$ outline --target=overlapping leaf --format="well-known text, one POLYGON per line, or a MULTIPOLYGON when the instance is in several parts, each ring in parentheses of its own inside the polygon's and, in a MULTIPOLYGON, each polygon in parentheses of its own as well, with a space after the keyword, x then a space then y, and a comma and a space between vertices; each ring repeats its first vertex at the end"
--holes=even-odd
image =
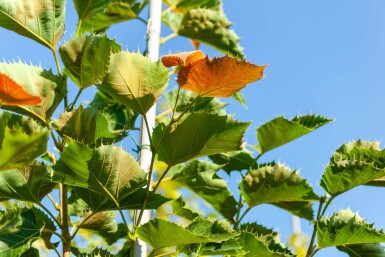
POLYGON ((32 39, 41 44, 51 49, 55 49, 55 46, 63 35, 65 27, 65 0, 2 0, 0 3, 0 26, 32 39))
POLYGON ((207 255, 211 256, 215 255, 216 256, 222 255, 227 256, 244 256, 246 253, 236 239, 231 239, 220 243, 216 243, 196 244, 183 246, 178 248, 179 252, 191 255, 194 254, 198 256, 207 256, 207 255))
POLYGON ((169 6, 175 11, 180 12, 185 12, 192 9, 200 8, 204 8, 211 9, 218 8, 221 4, 221 0, 197 0, 193 1, 187 0, 165 0, 164 2, 169 6))
POLYGON ((111 146, 102 146, 98 148, 92 149, 85 145, 72 140, 61 154, 60 158, 54 167, 55 173, 54 180, 61 181, 62 183, 90 189, 118 205, 119 201, 143 186, 146 181, 146 175, 132 156, 119 147, 111 146))
POLYGON ((80 32, 95 31, 103 31, 112 25, 121 22, 129 20, 136 18, 146 5, 148 1, 137 2, 129 0, 121 1, 123 0, 74 0, 75 8, 78 14, 79 20, 78 28, 80 32))
POLYGON ((62 78, 53 74, 52 72, 32 65, 28 65, 20 62, 14 63, 4 63, 0 63, 0 73, 5 75, 21 86, 24 91, 34 96, 38 96, 42 101, 40 104, 33 106, 2 106, 3 109, 7 109, 15 112, 33 117, 41 120, 44 122, 50 118, 52 114, 63 98, 66 93, 66 89, 62 78))
POLYGON ((306 211, 299 211, 298 207, 307 207, 307 203, 318 199, 312 188, 307 182, 307 181, 296 172, 280 164, 270 163, 269 164, 261 165, 256 169, 249 172, 240 183, 241 192, 247 204, 251 207, 265 203, 269 203, 285 209, 285 207, 290 207, 286 210, 290 211, 297 210, 297 214, 304 214, 300 216, 308 219, 312 219, 312 215, 305 215, 306 211), (295 207, 290 209, 291 203, 295 203, 295 207))
POLYGON ((201 59, 185 67, 181 67, 178 73, 178 84, 183 88, 191 91, 202 97, 228 97, 233 95, 238 92, 248 84, 257 81, 263 77, 263 72, 266 66, 259 66, 227 56, 211 59, 206 56, 204 59, 201 59))
POLYGON ((71 251, 75 256, 82 257, 112 257, 116 256, 112 254, 108 250, 97 247, 93 249, 91 248, 85 248, 75 247, 71 247, 71 251))
POLYGON ((0 256, 4 257, 8 256, 15 257, 22 253, 25 245, 34 241, 40 236, 40 230, 41 228, 38 224, 36 220, 35 215, 33 210, 24 209, 22 210, 0 211, 0 220, 5 221, 1 218, 5 215, 9 215, 8 212, 16 212, 20 217, 23 223, 16 228, 18 228, 17 232, 10 233, 4 234, 0 234, 0 256))
POLYGON ((110 127, 114 127, 114 124, 110 125, 110 121, 101 113, 98 110, 91 107, 87 108, 83 108, 83 106, 79 106, 79 108, 70 112, 66 112, 61 114, 59 119, 54 122, 54 126, 61 136, 69 137, 79 142, 81 142, 92 147, 96 145, 99 146, 103 143, 106 144, 111 144, 121 139, 125 136, 124 132, 119 131, 113 132, 110 127))
POLYGON ((102 112, 103 116, 105 116, 109 122, 109 126, 113 131, 117 131, 125 129, 135 129, 135 122, 138 116, 138 114, 131 109, 119 103, 106 93, 102 91, 98 91, 91 102, 90 106, 102 112))
POLYGON ((337 246, 337 249, 348 254, 349 256, 350 257, 384 257, 385 255, 385 249, 381 244, 377 243, 378 244, 363 244, 349 245, 345 245, 337 246))
POLYGON ((329 164, 326 168, 320 184, 326 191, 332 195, 338 195, 357 186, 362 185, 385 176, 385 151, 379 149, 379 142, 374 142, 359 141, 346 144, 341 146, 332 156, 329 164))
POLYGON ((203 220, 198 220, 188 227, 184 228, 183 227, 165 220, 159 219, 154 219, 138 228, 138 234, 139 238, 147 243, 151 246, 156 249, 167 247, 200 243, 221 242, 225 241, 236 236, 237 235, 223 228, 221 224, 217 222, 211 222, 203 220))
POLYGON ((50 167, 36 162, 33 162, 32 164, 21 167, 22 168, 8 170, 6 171, 0 172, 0 201, 15 199, 28 202, 39 203, 57 184, 50 182, 50 167))
POLYGON ((186 208, 186 204, 181 195, 178 199, 174 199, 176 200, 170 202, 172 209, 173 214, 174 214, 189 220, 193 220, 199 216, 201 215, 197 212, 187 207, 186 208))
POLYGON ((162 62, 166 67, 179 66, 187 66, 194 63, 195 62, 205 58, 205 57, 202 51, 196 50, 198 51, 184 52, 173 54, 166 55, 161 58, 162 62))
POLYGON ((236 201, 228 189, 226 182, 215 173, 222 167, 205 161, 195 160, 178 168, 177 172, 173 175, 172 180, 177 182, 189 189, 198 195, 211 205, 215 210, 228 219, 232 219, 237 210, 237 202, 236 201))
POLYGON ((282 116, 274 119, 264 124, 257 129, 257 136, 259 144, 257 145, 256 149, 262 154, 287 143, 295 139, 305 135, 326 124, 332 121, 331 119, 327 119, 321 116, 316 116, 311 114, 304 116, 298 116, 290 120, 287 119, 282 116))
POLYGON ((335 213, 330 217, 321 218, 317 224, 317 247, 322 248, 336 246, 360 244, 377 243, 385 242, 385 233, 381 230, 376 230, 373 226, 373 224, 369 224, 357 214, 348 209, 346 210, 342 210, 337 213, 335 213))
MULTIPOLYGON (((235 32, 228 28, 233 24, 225 17, 221 8, 210 9, 204 8, 193 8, 195 9, 185 8, 189 10, 183 14, 179 13, 174 13, 168 12, 162 16, 162 21, 170 27, 177 34, 209 45, 223 52, 228 53, 233 56, 243 57, 243 53, 242 49, 239 45, 239 38, 235 32)), ((197 1, 184 1, 184 4, 190 5, 197 1)))
POLYGON ((110 60, 111 53, 120 51, 120 47, 114 40, 110 40, 106 35, 97 35, 93 34, 82 35, 76 38, 73 38, 60 47, 59 52, 65 67, 64 73, 68 76, 82 89, 98 83, 102 81, 105 74, 107 73, 110 60))
POLYGON ((230 118, 230 117, 204 113, 192 113, 181 121, 173 125, 170 132, 165 131, 167 126, 163 123, 159 124, 154 130, 153 139, 154 144, 158 151, 159 160, 166 162, 169 166, 184 162, 188 160, 202 156, 216 154, 225 152, 234 151, 241 149, 243 135, 250 123, 244 123, 238 122, 230 118))
POLYGON ((4 235, 17 232, 21 229, 19 227, 22 225, 23 221, 22 217, 21 217, 19 212, 13 211, 8 211, 3 213, 0 216, 0 235, 4 235))
POLYGON ((3 171, 15 168, 21 168, 31 163, 36 158, 46 152, 48 139, 48 131, 37 124, 34 120, 6 112, 0 114, 0 171, 3 171))
POLYGON ((246 149, 241 149, 243 150, 238 151, 218 154, 209 156, 212 161, 217 164, 222 165, 221 169, 225 171, 230 175, 231 171, 236 171, 249 170, 256 167, 257 164, 252 152, 246 149))
POLYGON ((31 95, 27 92, 19 85, 14 81, 6 75, 0 73, 0 107, 3 105, 15 106, 24 105, 37 105, 41 103, 41 101, 40 97, 31 95))
POLYGON ((119 102, 124 105, 143 115, 149 110, 161 95, 166 87, 168 82, 168 70, 159 62, 154 62, 138 53, 120 52, 111 56, 110 66, 108 72, 99 88, 106 92, 119 102))

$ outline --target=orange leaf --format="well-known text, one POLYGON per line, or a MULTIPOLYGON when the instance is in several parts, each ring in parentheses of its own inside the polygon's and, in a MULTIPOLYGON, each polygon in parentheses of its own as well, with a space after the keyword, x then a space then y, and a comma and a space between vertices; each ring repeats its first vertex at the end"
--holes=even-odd
POLYGON ((42 101, 40 97, 34 96, 26 92, 22 87, 9 77, 8 76, 4 74, 0 74, 0 105, 18 106, 23 105, 37 105, 41 103, 41 101, 42 101))
POLYGON ((205 58, 197 61, 187 66, 181 68, 178 74, 178 82, 181 87, 187 90, 189 90, 201 96, 208 97, 227 97, 231 96, 242 89, 248 84, 262 78, 264 69, 267 65, 259 66, 227 56, 211 59, 206 56, 205 58))
POLYGON ((177 66, 186 66, 204 58, 203 52, 198 50, 197 51, 185 52, 174 54, 166 55, 161 58, 162 62, 166 67, 177 66))

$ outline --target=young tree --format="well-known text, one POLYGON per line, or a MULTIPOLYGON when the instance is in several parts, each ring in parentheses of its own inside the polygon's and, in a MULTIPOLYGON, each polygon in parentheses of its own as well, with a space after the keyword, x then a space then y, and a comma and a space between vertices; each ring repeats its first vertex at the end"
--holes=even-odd
POLYGON ((341 146, 332 156, 320 183, 325 192, 324 196, 317 195, 307 181, 295 171, 277 162, 260 163, 261 156, 332 121, 324 117, 311 114, 288 119, 282 116, 272 119, 256 129, 258 145, 249 148, 244 142, 244 133, 251 123, 238 121, 225 112, 226 98, 233 97, 244 105, 240 92, 246 85, 261 79, 266 65, 254 65, 245 60, 236 33, 228 28, 231 24, 224 15, 221 0, 165 0, 161 19, 174 33, 160 40, 162 44, 177 35, 190 38, 197 49, 202 42, 226 53, 223 57, 210 58, 198 50, 167 55, 156 61, 157 53, 148 58, 143 54, 122 50, 119 44, 104 33, 108 28, 119 22, 135 19, 151 24, 157 23, 152 16, 147 22, 141 16, 149 1, 121 0, 73 0, 78 18, 76 34, 58 47, 65 30, 65 0, 0 0, 0 26, 33 40, 51 50, 57 72, 19 61, 11 63, 4 61, 0 65, 0 201, 13 201, 17 204, 0 212, 0 256, 40 256, 38 239, 50 250, 61 256, 132 256, 138 253, 149 256, 200 256, 213 255, 236 256, 313 256, 323 248, 334 247, 350 256, 385 256, 385 252, 380 243, 385 241, 385 234, 349 210, 342 210, 326 218, 326 210, 337 196, 359 185, 382 185, 385 174, 384 152, 376 142, 358 141, 341 146), (257 220, 245 223, 244 218, 253 208, 262 204, 271 204, 313 223, 314 229, 306 253, 293 253, 279 241, 278 233, 259 224, 257 220), (202 209, 194 209, 180 195, 172 197, 179 187, 187 189, 211 206, 217 215, 206 217, 202 209), (129 138, 136 129, 138 116, 143 119, 142 133, 149 138, 136 147, 141 160, 122 148, 128 148, 129 138), (237 171, 240 175, 239 192, 231 192, 225 180, 217 172, 221 170, 228 174, 237 171), (87 107, 77 103, 85 89, 94 86, 98 91, 87 107), (153 123, 147 114, 160 99, 165 109, 153 123), (79 247, 78 243, 85 232, 98 242, 96 247, 90 240, 88 249, 79 247), (146 244, 150 252, 138 251, 138 238, 146 244), (156 210, 156 216, 143 221, 146 210, 156 210), (78 94, 73 98, 67 93, 72 86, 78 88, 78 94), (47 151, 49 141, 56 146, 57 154, 47 151), (144 151, 149 152, 149 164, 143 164, 144 151), (168 82, 174 74, 177 79, 177 87, 168 82), (54 204, 50 208, 41 202, 47 198, 54 204), (314 203, 317 207, 316 216, 313 212, 314 203), (59 113, 61 105, 65 110, 59 113))

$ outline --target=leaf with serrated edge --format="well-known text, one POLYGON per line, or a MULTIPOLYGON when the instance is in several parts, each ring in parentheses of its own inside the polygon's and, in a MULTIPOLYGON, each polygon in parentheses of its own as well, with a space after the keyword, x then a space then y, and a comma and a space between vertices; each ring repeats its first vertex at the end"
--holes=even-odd
POLYGON ((82 106, 78 106, 80 107, 70 112, 66 112, 61 114, 58 120, 54 121, 53 125, 57 132, 64 137, 69 137, 79 142, 81 142, 92 147, 93 146, 100 146, 102 143, 107 144, 111 144, 116 142, 120 140, 126 134, 122 133, 115 133, 110 130, 110 126, 109 122, 105 116, 100 112, 98 110, 91 107, 85 108, 82 106), (86 126, 87 130, 84 129, 86 126))
POLYGON ((227 56, 211 59, 206 56, 206 57, 179 69, 177 82, 182 88, 193 92, 202 97, 229 97, 238 92, 248 84, 260 80, 263 76, 263 72, 267 65, 262 66, 258 66, 245 61, 239 60, 235 58, 227 56))
POLYGON ((54 180, 73 186, 87 188, 107 198, 116 204, 127 196, 143 186, 146 182, 146 175, 134 158, 120 147, 110 146, 102 146, 98 148, 92 149, 83 144, 71 140, 68 145, 63 151, 59 160, 53 168, 55 172, 54 180))
POLYGON ((162 62, 166 67, 179 66, 187 66, 199 60, 204 59, 204 55, 202 51, 198 50, 197 51, 185 52, 184 52, 173 54, 166 55, 161 58, 162 62))
POLYGON ((357 141, 343 145, 333 154, 328 165, 325 170, 320 184, 330 195, 337 195, 349 190, 360 185, 364 185, 365 184, 385 176, 385 164, 383 161, 385 157, 385 150, 379 150, 379 142, 357 141))
POLYGON ((378 243, 379 244, 363 244, 349 245, 345 245, 337 246, 338 250, 346 253, 351 257, 385 257, 385 249, 382 245, 378 243))
POLYGON ((37 96, 34 96, 25 91, 22 86, 19 85, 9 77, 7 75, 3 74, 0 73, 0 107, 3 105, 15 106, 28 105, 37 105, 41 103, 41 98, 37 96))
POLYGON ((298 116, 290 120, 287 119, 282 116, 276 118, 264 124, 257 129, 257 136, 259 144, 257 145, 256 149, 262 154, 307 134, 324 125, 332 121, 331 119, 327 119, 321 116, 316 116, 311 114, 304 116, 298 116))
POLYGON ((110 40, 106 35, 97 35, 93 34, 82 35, 76 38, 72 38, 58 49, 65 67, 64 73, 68 76, 82 89, 98 83, 102 81, 104 76, 107 72, 110 61, 110 56, 113 51, 120 50, 120 46, 114 40, 110 40))
POLYGON ((357 214, 348 209, 346 209, 333 214, 331 217, 325 217, 320 219, 317 223, 317 246, 320 248, 335 246, 357 244, 378 243, 385 242, 385 233, 381 230, 376 230, 373 226, 373 224, 369 224, 357 214))
POLYGON ((242 123, 234 120, 230 117, 204 113, 192 113, 178 123, 171 126, 171 131, 163 135, 167 126, 163 123, 159 124, 154 130, 153 141, 158 154, 159 160, 163 161, 169 165, 175 165, 197 157, 216 154, 226 152, 240 150, 243 140, 243 135, 250 123, 242 123))
POLYGON ((45 70, 40 67, 25 64, 20 62, 10 63, 0 62, 0 73, 6 75, 23 88, 23 90, 32 95, 37 96, 42 100, 40 104, 33 106, 2 106, 1 108, 13 111, 25 115, 33 117, 45 122, 50 118, 54 111, 61 101, 66 93, 66 87, 64 86, 63 79, 59 76, 54 75, 51 70, 45 70))
POLYGON ((47 129, 39 126, 33 119, 24 117, 6 112, 0 113, 0 171, 3 171, 15 168, 21 168, 31 163, 35 159, 47 151, 48 133, 47 129))
POLYGON ((186 208, 186 204, 181 195, 178 199, 174 199, 176 200, 170 202, 172 209, 173 214, 174 214, 189 220, 193 220, 199 216, 201 215, 197 212, 187 207, 186 208))
POLYGON ((91 248, 85 248, 75 247, 71 246, 71 251, 75 256, 82 257, 114 257, 108 250, 99 248, 97 247, 93 249, 91 248))
POLYGON ((0 26, 32 39, 41 44, 53 50, 60 39, 63 36, 65 27, 65 0, 2 0, 0 3, 0 26))
POLYGON ((225 241, 221 239, 212 239, 207 236, 201 236, 189 231, 189 230, 178 225, 165 220, 158 219, 154 219, 143 225, 138 228, 138 234, 139 238, 147 243, 156 249, 172 246, 184 245, 197 243, 220 242, 225 241))
POLYGON ((177 166, 174 174, 172 180, 177 182, 197 194, 213 207, 217 211, 226 218, 232 219, 236 213, 237 209, 236 207, 237 203, 231 193, 228 189, 226 181, 221 178, 215 173, 222 167, 208 162, 195 160, 186 165, 177 166))
POLYGON ((265 203, 273 203, 296 201, 309 201, 318 200, 317 196, 313 191, 312 187, 307 182, 307 181, 296 172, 281 164, 271 163, 261 165, 256 169, 249 172, 240 183, 241 192, 247 204, 251 207, 265 203))
POLYGON ((119 102, 124 105, 143 115, 150 109, 162 94, 168 83, 169 74, 167 68, 163 66, 160 62, 153 62, 149 59, 138 53, 131 53, 126 51, 111 55, 111 59, 109 69, 99 89, 106 92, 119 102))
POLYGON ((0 201, 15 199, 28 202, 39 203, 48 193, 52 191, 56 184, 49 181, 50 179, 51 167, 41 164, 37 162, 33 162, 32 164, 25 166, 21 168, 8 170, 6 171, 0 172, 0 201))
POLYGON ((226 153, 222 153, 214 155, 210 155, 209 158, 215 163, 219 165, 224 165, 220 168, 225 171, 230 175, 231 171, 236 171, 249 170, 257 167, 257 164, 252 152, 246 149, 242 149, 241 151, 230 152, 226 153))
POLYGON ((214 242, 222 242, 233 238, 239 234, 232 229, 231 224, 224 220, 212 220, 207 218, 199 217, 192 222, 185 228, 196 235, 203 236, 208 238, 214 242))

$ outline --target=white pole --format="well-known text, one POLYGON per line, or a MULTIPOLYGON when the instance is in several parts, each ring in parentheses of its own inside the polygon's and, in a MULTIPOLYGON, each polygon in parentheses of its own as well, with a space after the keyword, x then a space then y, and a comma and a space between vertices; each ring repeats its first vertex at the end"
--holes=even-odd
MULTIPOLYGON (((149 59, 155 62, 158 61, 159 57, 160 33, 161 27, 162 0, 150 0, 149 9, 149 16, 147 28, 147 55, 149 59)), ((148 148, 144 147, 140 149, 139 160, 140 165, 144 170, 148 174, 152 157, 152 151, 148 148)), ((135 249, 134 254, 135 257, 147 257, 147 246, 144 242, 137 238, 135 245, 135 249)), ((148 122, 150 134, 152 134, 153 128, 155 127, 156 105, 154 105, 146 114, 148 122)), ((142 117, 141 130, 140 146, 150 145, 149 137, 152 135, 148 135, 145 123, 142 117)), ((142 218, 140 224, 144 224, 150 220, 150 216, 151 214, 149 210, 145 210, 142 218)))

